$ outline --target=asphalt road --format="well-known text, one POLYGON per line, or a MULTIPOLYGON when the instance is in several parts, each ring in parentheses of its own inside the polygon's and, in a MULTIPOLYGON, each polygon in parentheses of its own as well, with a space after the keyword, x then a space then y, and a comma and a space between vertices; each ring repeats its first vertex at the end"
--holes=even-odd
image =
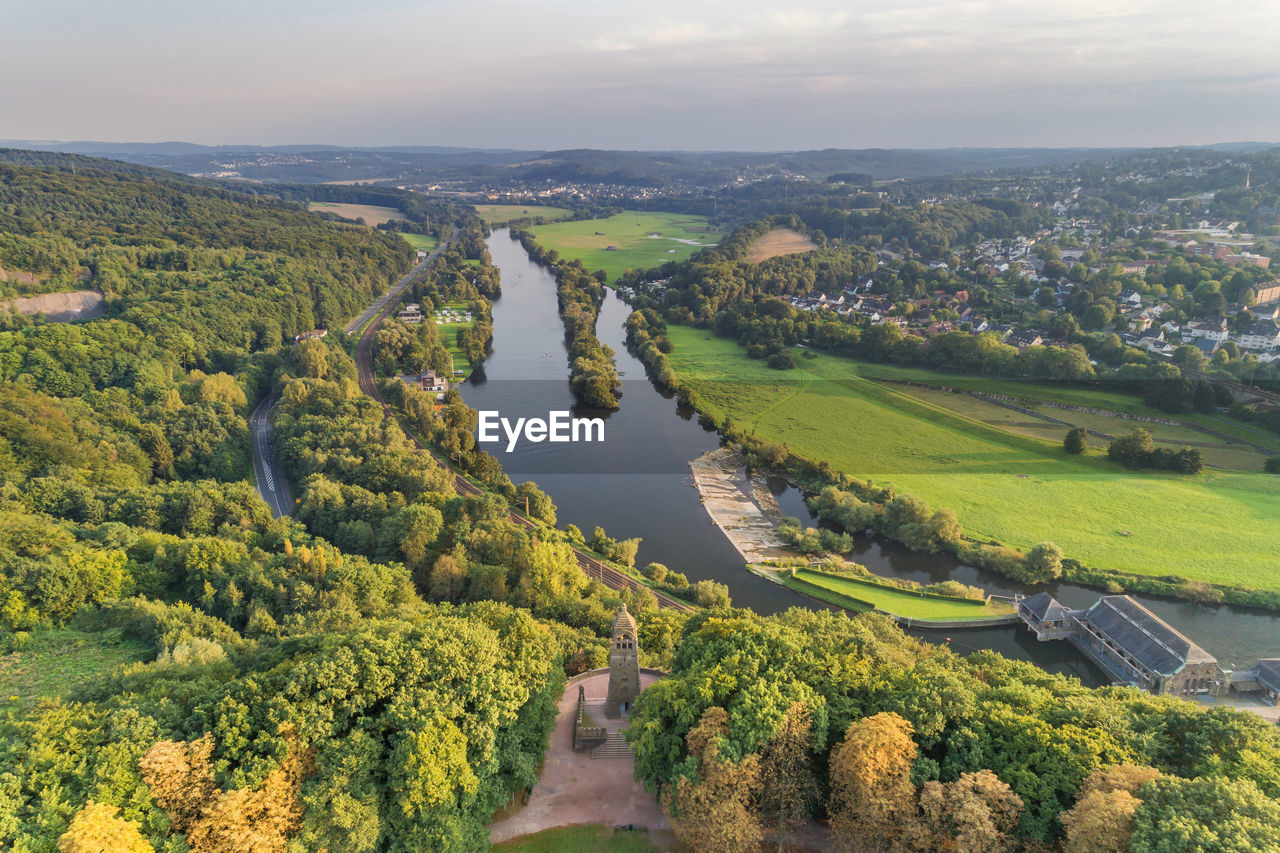
POLYGON ((270 507, 275 517, 287 516, 292 512, 293 500, 287 480, 274 455, 269 417, 276 398, 264 398, 250 415, 249 426, 252 438, 253 456, 257 490, 270 507))
POLYGON ((355 333, 368 323, 372 318, 395 301, 406 288, 410 285, 443 250, 452 236, 452 231, 450 236, 443 241, 417 265, 362 313, 343 328, 348 335, 355 333))
MULTIPOLYGON (((288 482, 274 455, 269 415, 276 398, 267 398, 260 402, 250 416, 249 425, 252 438, 253 460, 258 492, 271 508, 275 518, 290 515, 295 505, 288 482)), ((343 329, 350 334, 364 326, 374 315, 391 305, 394 301, 447 245, 447 238, 422 261, 343 329)))

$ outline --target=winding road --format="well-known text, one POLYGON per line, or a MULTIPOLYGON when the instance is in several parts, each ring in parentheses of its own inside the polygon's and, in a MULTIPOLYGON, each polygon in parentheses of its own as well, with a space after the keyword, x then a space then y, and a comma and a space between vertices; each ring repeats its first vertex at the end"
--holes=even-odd
POLYGON ((263 399, 252 412, 249 419, 249 425, 252 441, 254 470, 258 492, 271 508, 274 518, 290 515, 294 504, 287 479, 279 466, 273 450, 270 420, 270 412, 277 400, 273 396, 263 399))
MULTIPOLYGON (((368 308, 343 329, 348 334, 360 333, 356 350, 359 386, 363 392, 381 405, 386 418, 396 417, 379 392, 372 370, 372 346, 377 329, 396 307, 401 293, 416 279, 447 245, 448 238, 368 308)), ((293 505, 286 479, 275 460, 272 450, 269 414, 275 400, 270 398, 262 401, 254 411, 250 419, 258 491, 271 507, 277 517, 289 514, 293 505)), ((575 548, 575 558, 584 573, 613 589, 650 589, 643 584, 582 550, 575 548)), ((457 494, 467 496, 480 496, 483 490, 456 470, 409 431, 404 429, 417 448, 431 455, 439 465, 453 472, 457 494)), ((692 605, 651 589, 661 607, 684 611, 693 610, 692 605)), ((539 523, 512 510, 508 516, 509 521, 534 531, 540 528, 539 523)))

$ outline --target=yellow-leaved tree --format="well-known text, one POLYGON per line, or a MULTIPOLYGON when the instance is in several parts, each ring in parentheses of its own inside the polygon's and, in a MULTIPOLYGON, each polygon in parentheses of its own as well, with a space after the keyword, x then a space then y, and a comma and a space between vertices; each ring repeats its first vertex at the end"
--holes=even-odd
POLYGON ((719 755, 728 731, 729 715, 722 707, 708 707, 686 738, 689 752, 697 761, 697 781, 683 777, 664 797, 676 837, 690 850, 754 850, 761 842, 761 826, 754 807, 760 786, 759 758, 752 753, 736 763, 719 755))
POLYGON ((154 853, 154 848, 142 835, 138 824, 118 816, 119 807, 90 801, 75 815, 64 834, 58 838, 58 850, 62 853, 154 853))
POLYGON ((838 842, 848 850, 899 850, 910 833, 915 817, 916 792, 911 780, 911 768, 917 753, 911 724, 896 713, 882 712, 853 723, 848 727, 844 740, 832 755, 830 765, 831 794, 829 804, 832 829, 838 842))

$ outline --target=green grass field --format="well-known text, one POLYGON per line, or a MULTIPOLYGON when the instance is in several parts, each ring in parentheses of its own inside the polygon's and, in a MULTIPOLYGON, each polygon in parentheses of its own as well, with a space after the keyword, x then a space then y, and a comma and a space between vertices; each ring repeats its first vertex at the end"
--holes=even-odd
POLYGON ((365 225, 372 227, 388 221, 404 219, 405 215, 398 209, 385 206, 330 202, 309 202, 308 209, 313 212, 328 212, 353 221, 363 219, 365 225))
POLYGON ((493 226, 504 225, 514 220, 539 217, 554 220, 565 219, 572 215, 572 211, 559 207, 539 205, 512 205, 493 204, 489 205, 473 205, 481 219, 488 225, 493 226))
MULTIPOLYGON (((955 511, 967 534, 1024 548, 1048 539, 1088 566, 1151 575, 1167 575, 1260 589, 1280 589, 1280 564, 1275 559, 1280 503, 1280 477, 1214 469, 1196 477, 1125 471, 1094 450, 1082 457, 1067 457, 1061 449, 1061 431, 1050 440, 1014 433, 866 378, 888 372, 883 367, 823 354, 815 359, 796 358, 801 368, 783 373, 746 358, 743 347, 700 330, 672 326, 668 332, 676 348, 669 358, 682 379, 700 393, 704 406, 717 415, 726 414, 764 440, 787 444, 793 452, 863 479, 884 483, 955 511)), ((1059 389, 1065 395, 1089 394, 1075 389, 1059 389)), ((995 380, 985 380, 991 390, 1000 387, 995 380)), ((959 386, 958 377, 947 377, 949 385, 959 386)))
MULTIPOLYGON (((463 378, 471 373, 472 366, 468 358, 457 345, 457 333, 459 329, 473 327, 474 321, 470 322, 436 324, 436 329, 446 347, 453 357, 455 370, 461 370, 463 378)), ((443 306, 465 314, 468 309, 467 303, 459 302, 452 302, 443 306)), ((434 313, 425 318, 423 322, 436 323, 434 313)))
POLYGON ((505 853, 595 853, 602 850, 611 853, 648 853, 657 849, 650 843, 647 833, 641 831, 613 830, 599 825, 579 825, 551 829, 518 838, 496 845, 491 849, 505 853))
POLYGON ((604 269, 612 282, 627 270, 657 266, 670 261, 682 261, 703 246, 717 244, 722 235, 717 232, 707 232, 706 217, 677 214, 628 211, 608 218, 557 223, 531 228, 539 245, 558 252, 562 258, 580 259, 588 270, 604 269), (616 251, 609 251, 610 246, 618 247, 616 251))
MULTIPOLYGON (((1261 472, 1268 454, 1245 444, 1231 442, 1186 426, 1138 421, 1110 415, 1066 411, 1042 405, 1024 405, 1033 412, 1115 437, 1141 427, 1150 431, 1157 445, 1175 450, 1188 446, 1200 449, 1207 465, 1231 470, 1261 472)), ((1068 427, 964 394, 913 387, 895 387, 898 392, 981 421, 1001 429, 1053 443, 1060 441, 1068 427)), ((1109 441, 1091 434, 1087 440, 1090 447, 1105 452, 1109 441)), ((1280 444, 1280 437, 1261 436, 1252 442, 1263 446, 1280 444)), ((1211 418, 1205 426, 1220 427, 1211 418)), ((1280 453, 1280 445, 1272 452, 1280 453)))
POLYGON ((96 634, 67 629, 34 631, 24 647, 0 656, 0 702, 16 702, 25 706, 33 704, 42 697, 64 698, 72 694, 79 688, 96 680, 119 665, 144 660, 151 656, 151 651, 145 644, 121 637, 118 629, 96 634))
POLYGON ((401 236, 416 250, 424 250, 429 252, 435 249, 438 244, 437 238, 431 235, 401 232, 401 236))
MULTIPOLYGON (((900 616, 924 620, 957 620, 996 617, 1013 612, 1010 606, 988 605, 981 601, 953 600, 921 596, 848 577, 801 569, 794 576, 805 583, 793 585, 801 591, 809 593, 804 584, 810 584, 835 595, 823 598, 852 610, 877 609, 900 616)), ((782 571, 777 575, 785 584, 792 585, 789 571, 782 571)))

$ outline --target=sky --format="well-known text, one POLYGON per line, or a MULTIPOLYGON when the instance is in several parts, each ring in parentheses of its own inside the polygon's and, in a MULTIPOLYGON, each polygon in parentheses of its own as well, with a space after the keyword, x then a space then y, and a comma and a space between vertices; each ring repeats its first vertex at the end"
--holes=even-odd
POLYGON ((1155 146, 1233 141, 1280 141, 1280 53, 1274 45, 1280 10, 1276 0, 1208 4, 1178 0, 988 0, 984 2, 851 0, 628 2, 461 0, 352 2, 348 0, 0 0, 0 138, 245 144, 432 145, 530 149, 576 148, 722 150, 984 146, 1155 146))

